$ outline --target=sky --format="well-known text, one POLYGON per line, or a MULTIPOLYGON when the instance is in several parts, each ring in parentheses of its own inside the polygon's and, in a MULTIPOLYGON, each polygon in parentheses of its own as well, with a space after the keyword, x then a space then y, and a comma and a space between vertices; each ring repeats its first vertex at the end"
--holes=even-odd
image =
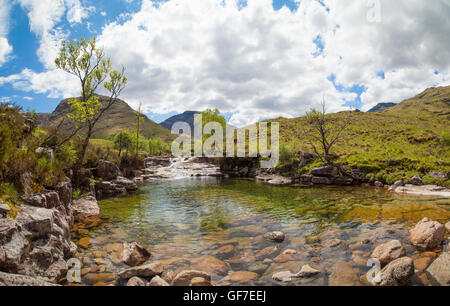
POLYGON ((63 40, 95 36, 116 69, 125 67, 128 84, 121 97, 135 108, 141 103, 148 117, 158 122, 186 110, 203 110, 207 108, 219 108, 231 124, 239 127, 262 120, 279 117, 294 118, 302 115, 325 99, 328 111, 333 112, 354 108, 366 111, 380 102, 400 102, 430 87, 450 85, 450 0, 364 0, 158 0, 0 0, 0 102, 12 102, 38 112, 52 112, 62 98, 79 96, 80 86, 74 77, 56 68, 54 61, 63 40))

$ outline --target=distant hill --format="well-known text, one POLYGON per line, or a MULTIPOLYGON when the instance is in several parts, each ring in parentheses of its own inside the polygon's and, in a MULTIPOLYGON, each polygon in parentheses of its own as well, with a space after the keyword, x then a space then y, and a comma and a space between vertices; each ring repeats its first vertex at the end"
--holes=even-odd
MULTIPOLYGON (((123 130, 133 130, 135 127, 136 118, 133 110, 125 101, 118 99, 110 109, 104 114, 95 127, 94 131, 93 138, 109 139, 119 132, 123 130)), ((70 107, 68 104, 69 98, 61 101, 52 114, 47 114, 41 113, 36 115, 40 126, 45 127, 58 125, 64 117, 65 121, 61 128, 61 129, 68 132, 74 128, 74 124, 67 119, 67 115, 70 111, 70 107)), ((168 141, 172 140, 176 137, 169 130, 161 126, 143 115, 144 119, 142 123, 141 132, 146 138, 159 138, 168 141)), ((99 100, 102 104, 107 103, 107 97, 100 96, 99 100)))
MULTIPOLYGON (((179 122, 184 122, 188 123, 191 128, 191 132, 193 133, 194 129, 194 119, 195 115, 202 113, 198 111, 185 111, 184 113, 172 116, 159 124, 167 129, 171 130, 172 127, 174 123, 179 122)), ((235 129, 235 127, 231 125, 227 125, 230 129, 235 129)))
POLYGON ((396 103, 392 103, 388 102, 389 103, 380 103, 378 104, 374 107, 367 112, 381 112, 386 110, 397 105, 396 103))

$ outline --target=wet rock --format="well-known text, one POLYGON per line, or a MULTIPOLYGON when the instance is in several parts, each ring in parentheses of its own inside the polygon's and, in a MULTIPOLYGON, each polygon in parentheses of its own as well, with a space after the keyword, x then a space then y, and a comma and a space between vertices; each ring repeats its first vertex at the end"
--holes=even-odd
POLYGON ((402 179, 397 181, 393 184, 394 187, 398 187, 403 186, 405 185, 403 180, 402 179))
POLYGON ((450 253, 448 252, 444 252, 435 260, 433 262, 427 269, 426 271, 433 279, 434 280, 442 286, 449 286, 450 284, 450 253))
POLYGON ((412 244, 420 249, 424 250, 438 248, 436 247, 440 246, 445 237, 445 229, 443 225, 438 222, 431 220, 427 218, 423 218, 411 231, 410 236, 411 245, 412 244))
POLYGON ((285 239, 285 235, 283 232, 279 231, 274 231, 276 232, 269 232, 263 235, 264 238, 271 241, 279 243, 283 242, 285 239))
POLYGON ((59 286, 59 285, 52 283, 45 279, 44 278, 27 276, 25 275, 13 274, 2 272, 0 270, 0 286, 59 286))
POLYGON ((23 228, 27 231, 26 235, 34 237, 40 237, 52 232, 54 227, 54 218, 53 211, 49 209, 24 205, 20 206, 20 210, 15 220, 24 227, 23 228))
POLYGON ((236 271, 238 272, 233 272, 230 276, 230 280, 235 283, 246 283, 253 280, 257 280, 259 275, 253 272, 245 271, 236 271))
POLYGON ((211 282, 202 277, 194 277, 190 282, 189 286, 212 286, 211 282))
POLYGON ((293 261, 297 260, 306 259, 310 255, 308 251, 300 251, 291 249, 287 249, 283 251, 283 252, 273 259, 276 262, 282 262, 293 261))
POLYGON ((88 282, 89 284, 93 284, 101 282, 102 283, 107 283, 115 280, 115 275, 112 273, 89 273, 83 277, 83 280, 88 282))
POLYGON ((108 161, 100 160, 96 169, 96 173, 97 177, 103 178, 104 180, 108 181, 116 179, 121 174, 120 170, 117 165, 113 163, 108 161))
POLYGON ((226 275, 229 270, 230 270, 230 266, 229 263, 224 262, 215 257, 211 256, 203 256, 193 261, 192 267, 195 270, 203 271, 208 273, 220 275, 226 275))
POLYGON ((333 184, 334 179, 333 178, 323 177, 318 177, 314 176, 311 181, 314 184, 329 185, 333 184))
POLYGON ((397 193, 404 194, 421 195, 425 196, 450 197, 450 189, 444 187, 433 185, 429 185, 417 186, 409 184, 408 184, 403 187, 398 187, 393 190, 397 193))
POLYGON ((279 251, 279 247, 275 246, 270 246, 263 249, 256 254, 256 258, 258 259, 262 259, 275 256, 279 251))
POLYGON ((88 249, 91 243, 91 239, 88 237, 84 237, 82 238, 78 241, 78 245, 83 248, 86 249, 88 249))
POLYGON ((141 264, 145 262, 150 258, 151 254, 145 248, 134 242, 135 243, 124 243, 123 250, 123 255, 122 259, 124 263, 128 265, 133 267, 141 264))
POLYGON ((100 209, 97 202, 96 198, 92 196, 87 196, 73 201, 72 207, 73 211, 73 215, 77 218, 81 218, 82 219, 87 218, 98 217, 100 214, 100 209))
POLYGON ((311 170, 311 175, 319 177, 333 177, 337 176, 338 172, 338 169, 335 167, 330 166, 326 166, 324 167, 318 167, 311 170))
POLYGON ((379 282, 373 282, 372 285, 385 286, 400 286, 409 285, 411 278, 414 274, 414 267, 413 260, 408 257, 403 257, 393 261, 381 270, 379 282))
POLYGON ((350 263, 340 260, 331 268, 331 273, 329 277, 329 286, 354 286, 359 280, 357 272, 350 263))
POLYGON ((265 281, 272 280, 274 274, 279 272, 288 271, 295 275, 297 273, 300 271, 304 263, 303 263, 296 261, 290 261, 292 262, 278 263, 272 263, 267 269, 264 273, 261 278, 261 280, 265 281))
POLYGON ((119 176, 112 182, 115 184, 120 187, 122 187, 126 189, 126 191, 134 191, 138 189, 136 183, 124 177, 119 176))
POLYGON ((425 270, 428 266, 432 259, 429 257, 420 257, 415 259, 414 259, 413 263, 414 263, 415 270, 419 271, 420 272, 425 270))
POLYGON ((296 278, 296 274, 293 273, 289 271, 281 271, 276 273, 275 272, 272 276, 272 279, 276 281, 285 282, 291 282, 296 278))
POLYGON ((229 258, 233 255, 234 251, 234 246, 232 245, 226 245, 224 246, 223 246, 213 252, 213 255, 223 259, 228 258, 229 258))
POLYGON ((182 271, 175 276, 172 282, 173 287, 174 286, 189 286, 194 278, 202 278, 210 283, 211 279, 211 278, 210 274, 203 271, 193 270, 184 270, 186 271, 182 271))
POLYGON ((303 266, 302 267, 299 273, 296 274, 296 277, 305 278, 313 276, 319 274, 321 271, 312 267, 308 264, 307 264, 303 266))
POLYGON ((450 221, 446 223, 445 226, 445 227, 448 233, 449 232, 450 234, 450 221))
POLYGON ((417 186, 421 186, 424 185, 422 179, 420 177, 416 176, 412 177, 409 181, 409 185, 410 184, 417 186))
POLYGON ((380 188, 384 187, 384 184, 383 183, 379 181, 375 181, 374 184, 374 186, 380 188))
POLYGON ((148 281, 145 280, 145 279, 135 276, 131 278, 130 278, 127 283, 127 286, 146 286, 148 285, 148 281))
POLYGON ((165 280, 158 276, 154 276, 148 284, 148 286, 170 286, 165 280))
POLYGON ((251 263, 255 261, 255 257, 251 251, 245 251, 247 252, 240 253, 228 259, 228 262, 231 264, 240 264, 251 263))
POLYGON ((119 278, 124 279, 128 279, 134 276, 136 276, 144 278, 150 278, 163 273, 164 267, 160 262, 154 262, 152 263, 136 267, 129 268, 118 273, 119 278))
POLYGON ((354 180, 352 179, 354 178, 342 177, 337 177, 336 179, 335 177, 334 184, 337 185, 341 185, 339 186, 348 185, 352 185, 354 180))
POLYGON ((405 248, 401 245, 400 241, 396 240, 392 240, 379 246, 375 248, 375 249, 371 255, 372 258, 375 258, 379 260, 382 266, 384 266, 390 262, 401 257, 405 256, 406 254, 405 248))
POLYGON ((280 176, 276 175, 278 176, 274 176, 270 179, 265 182, 272 185, 284 186, 282 185, 288 185, 292 184, 292 179, 290 178, 280 176))
POLYGON ((305 183, 303 184, 311 183, 312 181, 313 176, 312 175, 308 175, 304 174, 305 175, 300 175, 299 178, 300 182, 305 183))

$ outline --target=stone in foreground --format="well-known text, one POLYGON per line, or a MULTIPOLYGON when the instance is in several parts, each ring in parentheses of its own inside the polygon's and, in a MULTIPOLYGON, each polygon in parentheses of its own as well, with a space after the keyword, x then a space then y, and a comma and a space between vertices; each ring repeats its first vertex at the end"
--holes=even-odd
POLYGON ((265 234, 264 235, 263 237, 268 240, 273 241, 279 243, 283 242, 285 239, 285 235, 284 233, 279 231, 274 231, 276 232, 269 232, 265 234))
POLYGON ((396 240, 392 240, 388 242, 380 245, 376 247, 371 256, 371 257, 379 260, 382 266, 386 265, 390 262, 401 257, 405 256, 406 254, 405 248, 401 245, 400 241, 396 240))
POLYGON ((440 246, 445 236, 445 229, 443 225, 438 222, 431 220, 427 218, 423 218, 411 231, 410 236, 411 245, 412 244, 420 249, 425 250, 434 249, 440 246))
POLYGON ((438 283, 442 286, 450 286, 450 254, 449 252, 445 252, 437 258, 427 269, 426 272, 438 283))
POLYGON ((210 282, 211 278, 210 274, 202 271, 192 270, 186 270, 177 274, 173 280, 172 283, 173 286, 189 286, 191 282, 192 279, 197 278, 202 278, 209 282, 210 282))
POLYGON ((150 278, 163 273, 163 268, 164 268, 162 264, 158 262, 154 262, 146 265, 130 268, 122 271, 118 274, 119 278, 124 279, 129 279, 135 276, 141 277, 144 278, 150 278))
POLYGON ((408 257, 404 257, 397 259, 390 263, 380 271, 380 279, 372 281, 372 284, 378 286, 404 286, 410 284, 411 278, 414 274, 414 267, 413 260, 408 257))
POLYGON ((145 248, 134 242, 135 243, 124 243, 123 250, 123 262, 128 265, 133 267, 141 264, 145 262, 150 258, 151 254, 145 248))

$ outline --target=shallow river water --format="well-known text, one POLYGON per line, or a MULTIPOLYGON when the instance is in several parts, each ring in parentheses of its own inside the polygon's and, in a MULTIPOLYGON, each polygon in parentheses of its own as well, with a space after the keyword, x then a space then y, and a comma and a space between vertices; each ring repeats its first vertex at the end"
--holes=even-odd
POLYGON ((75 228, 73 235, 79 246, 79 256, 83 262, 82 283, 89 285, 121 284, 115 280, 115 273, 128 267, 120 262, 120 245, 124 242, 136 242, 149 249, 152 254, 150 261, 162 260, 167 266, 166 270, 179 271, 188 267, 213 269, 212 281, 220 285, 282 285, 271 277, 276 271, 290 270, 296 274, 303 264, 309 263, 323 271, 315 277, 297 280, 290 285, 366 285, 365 274, 370 268, 366 266, 370 253, 377 244, 392 239, 399 239, 406 248, 407 254, 421 264, 412 282, 417 285, 431 285, 425 273, 421 272, 434 255, 420 253, 408 243, 408 231, 425 216, 445 224, 450 218, 450 199, 397 195, 382 189, 358 187, 320 187, 302 186, 276 187, 244 179, 233 179, 197 178, 155 182, 142 186, 137 193, 125 197, 105 199, 99 202, 103 221, 98 225, 89 229, 75 228), (279 244, 264 240, 261 236, 269 231, 283 231, 286 235, 285 241, 279 244), (245 271, 250 273, 232 273, 237 271, 245 271), (336 241, 342 241, 336 246, 336 241))

